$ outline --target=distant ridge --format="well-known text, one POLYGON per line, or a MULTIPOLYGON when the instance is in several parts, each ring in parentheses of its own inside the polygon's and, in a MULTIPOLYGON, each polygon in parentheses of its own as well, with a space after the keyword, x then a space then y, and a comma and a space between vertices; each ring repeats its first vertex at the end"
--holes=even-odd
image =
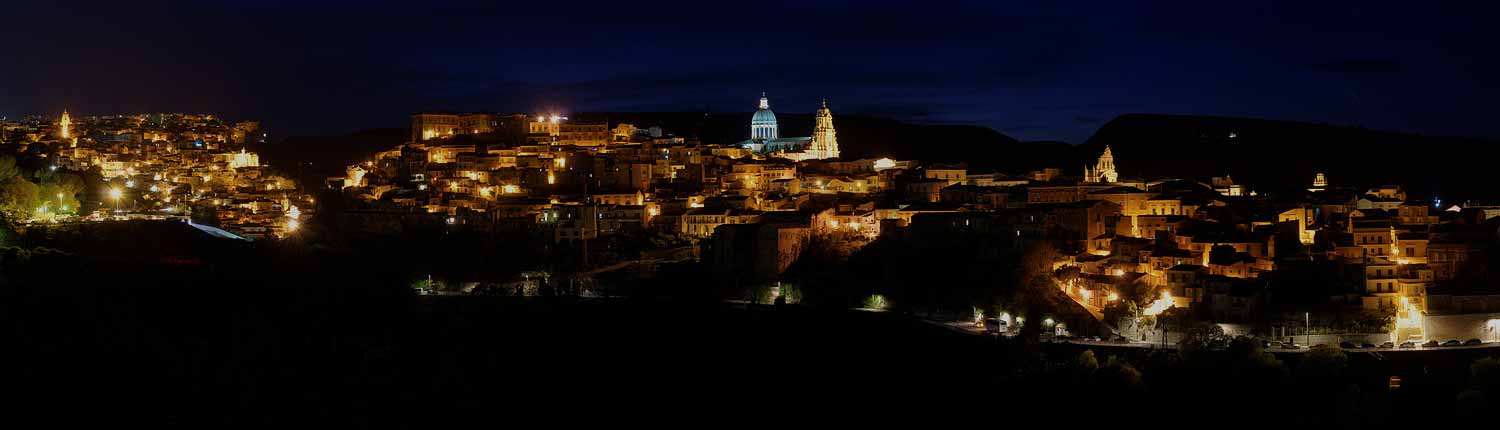
POLYGON ((322 188, 323 180, 328 177, 344 175, 346 166, 360 162, 377 152, 391 149, 403 143, 409 134, 405 128, 382 128, 359 131, 341 136, 289 136, 274 143, 251 149, 260 153, 261 157, 278 170, 294 176, 305 188, 322 188))
POLYGON ((1201 179, 1228 174, 1254 189, 1284 193, 1297 192, 1309 185, 1316 172, 1325 172, 1333 186, 1373 187, 1383 184, 1402 184, 1416 198, 1439 197, 1452 204, 1464 199, 1490 199, 1497 195, 1493 159, 1488 155, 1500 142, 1475 138, 1427 136, 1321 124, 1243 118, 1132 113, 1110 120, 1078 148, 1082 153, 1078 163, 1090 162, 1107 145, 1111 146, 1121 174, 1128 177, 1189 177, 1201 179))

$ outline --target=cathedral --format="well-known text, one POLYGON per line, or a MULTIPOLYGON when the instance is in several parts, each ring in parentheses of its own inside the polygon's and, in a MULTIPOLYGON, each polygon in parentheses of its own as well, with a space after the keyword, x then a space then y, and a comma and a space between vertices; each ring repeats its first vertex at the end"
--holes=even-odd
POLYGON ((1097 161, 1096 166, 1091 169, 1085 165, 1084 172, 1085 182, 1090 183, 1113 183, 1118 182, 1118 176, 1115 169, 1113 157, 1110 147, 1106 145, 1103 153, 1097 161))
POLYGON ((816 113, 813 135, 809 137, 780 137, 776 117, 770 108, 768 98, 763 94, 760 99, 758 109, 752 117, 751 122, 750 139, 743 141, 739 145, 759 155, 790 159, 796 161, 835 158, 839 158, 839 150, 831 113, 825 100, 816 113))

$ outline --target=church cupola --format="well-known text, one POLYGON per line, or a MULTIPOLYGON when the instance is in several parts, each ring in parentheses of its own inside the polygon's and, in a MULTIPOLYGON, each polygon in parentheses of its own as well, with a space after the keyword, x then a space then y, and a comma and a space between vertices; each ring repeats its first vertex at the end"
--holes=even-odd
POLYGON ((768 99, 764 92, 759 101, 758 109, 752 117, 751 126, 751 140, 756 141, 764 141, 773 140, 778 138, 778 127, 776 117, 770 108, 768 99))

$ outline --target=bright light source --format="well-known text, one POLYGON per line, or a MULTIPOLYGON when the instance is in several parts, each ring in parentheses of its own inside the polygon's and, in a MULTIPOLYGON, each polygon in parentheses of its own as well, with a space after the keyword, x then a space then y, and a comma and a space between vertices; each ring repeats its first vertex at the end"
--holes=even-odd
POLYGON ((895 167, 895 161, 889 158, 882 158, 875 161, 873 167, 877 170, 889 169, 895 167))
POLYGON ((119 188, 111 188, 109 192, 109 196, 114 199, 117 200, 121 198, 123 194, 119 188))
POLYGON ((1149 306, 1142 310, 1142 313, 1147 316, 1153 316, 1161 313, 1173 307, 1173 299, 1170 293, 1163 291, 1161 298, 1153 302, 1149 306))

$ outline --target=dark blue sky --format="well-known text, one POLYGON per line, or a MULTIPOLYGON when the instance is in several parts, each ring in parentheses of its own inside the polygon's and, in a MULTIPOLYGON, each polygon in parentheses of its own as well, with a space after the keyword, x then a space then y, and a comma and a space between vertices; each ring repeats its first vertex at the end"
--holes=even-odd
POLYGON ((1500 136, 1495 100, 1500 95, 1495 6, 1328 1, 1192 2, 820 1, 647 2, 534 2, 500 5, 449 1, 267 1, 183 2, 141 0, 124 2, 32 2, 7 6, 0 27, 9 60, 0 65, 0 114, 11 116, 69 110, 84 114, 149 111, 211 111, 233 118, 260 118, 278 134, 342 133, 363 128, 404 125, 408 112, 431 109, 514 111, 682 110, 751 111, 761 90, 769 93, 778 112, 810 112, 824 96, 836 114, 872 114, 919 122, 983 124, 1022 139, 1081 141, 1107 120, 1125 112, 1145 112, 1245 116, 1364 126, 1368 128, 1451 135, 1500 136))

